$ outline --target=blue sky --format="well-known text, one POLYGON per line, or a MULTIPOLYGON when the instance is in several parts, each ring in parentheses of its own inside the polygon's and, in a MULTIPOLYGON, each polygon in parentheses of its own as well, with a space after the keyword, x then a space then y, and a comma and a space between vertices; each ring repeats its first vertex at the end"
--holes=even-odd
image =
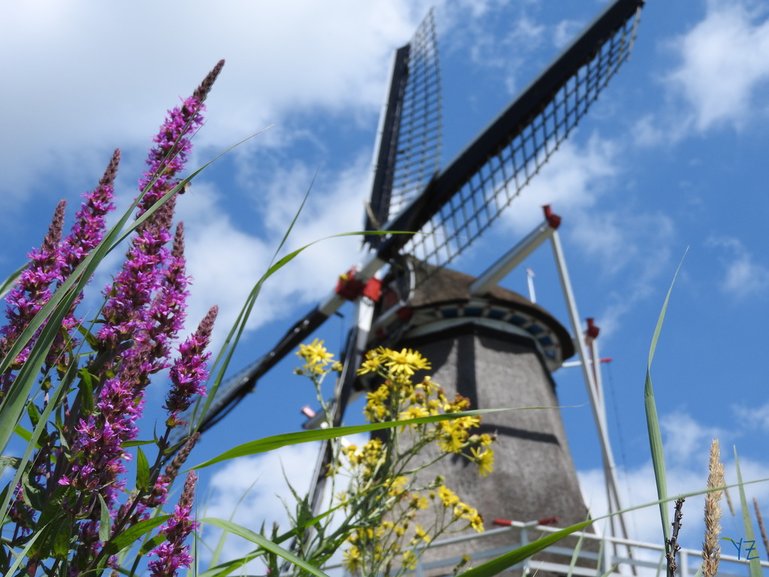
MULTIPOLYGON (((189 94, 219 57, 228 61, 208 101, 207 123, 197 137, 193 168, 248 135, 260 132, 199 177, 179 204, 178 216, 186 222, 189 266, 195 279, 189 317, 194 324, 212 303, 221 306, 219 338, 262 271, 314 176, 310 201, 289 244, 297 246, 333 233, 360 229, 369 188, 373 144, 393 50, 407 41, 431 3, 402 0, 243 2, 136 2, 126 5, 47 1, 33 3, 7 2, 0 7, 0 60, 4 87, 0 95, 0 272, 10 273, 43 235, 57 199, 66 198, 72 215, 81 192, 94 187, 114 147, 122 148, 124 161, 118 178, 119 200, 124 207, 135 192, 145 153, 165 111, 189 94)), ((769 269, 764 232, 769 206, 765 136, 769 128, 769 7, 756 0, 698 0, 684 3, 651 2, 644 10, 634 52, 574 134, 492 230, 455 266, 475 273, 539 222, 541 205, 549 202, 564 219, 561 233, 581 315, 595 317, 602 329, 601 352, 614 360, 604 374, 612 440, 626 504, 653 499, 642 399, 646 356, 656 317, 678 262, 689 248, 673 297, 653 371, 674 492, 703 485, 710 437, 718 436, 727 455, 738 445, 746 478, 769 477, 763 441, 769 428, 764 361, 769 304, 769 269)), ((456 154, 601 10, 604 2, 487 1, 436 2, 444 107, 444 164, 456 154)), ((276 276, 267 287, 234 363, 236 369, 261 356, 293 321, 331 291, 337 275, 359 260, 358 241, 325 241, 276 276)), ((292 360, 260 382, 256 392, 200 444, 197 461, 244 440, 300 427, 299 408, 313 399, 308 385, 290 374, 292 360)), ((555 375, 572 451, 587 492, 599 485, 600 456, 585 388, 573 368, 555 375)), ((243 490, 258 478, 247 510, 279 517, 281 507, 274 497, 282 480, 273 461, 247 460, 219 473, 211 485, 212 508, 227 517, 235 477, 243 490)), ((538 301, 567 322, 550 254, 543 248, 526 263, 535 271, 538 301)), ((345 318, 332 318, 320 335, 337 351, 352 311, 344 309, 345 318)), ((653 511, 634 520, 634 537, 658 540, 653 511)), ((311 449, 288 452, 282 461, 300 477, 311 449)), ((699 543, 699 505, 691 504, 690 544, 699 543)), ((525 293, 525 273, 520 268, 502 284, 525 293)), ((160 384, 149 391, 151 404, 159 405, 164 393, 160 384)), ((766 508, 769 490, 766 485, 753 489, 766 508)), ((112 271, 104 269, 93 291, 104 285, 112 271)), ((739 531, 737 522, 727 519, 724 530, 739 531)))

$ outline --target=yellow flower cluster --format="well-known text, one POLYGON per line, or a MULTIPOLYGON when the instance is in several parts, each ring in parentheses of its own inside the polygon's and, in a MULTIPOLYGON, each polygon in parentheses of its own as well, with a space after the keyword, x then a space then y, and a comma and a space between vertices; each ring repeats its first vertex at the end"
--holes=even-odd
MULTIPOLYGON (((295 371, 299 374, 306 374, 310 376, 316 376, 325 374, 328 370, 328 365, 333 361, 333 354, 328 351, 324 345, 324 341, 316 338, 309 344, 300 344, 297 356, 304 360, 304 366, 295 371)), ((336 370, 338 362, 333 364, 332 369, 336 370)))
MULTIPOLYGON (((487 476, 493 469, 492 435, 474 433, 481 421, 478 417, 465 415, 436 421, 407 423, 412 420, 464 412, 470 409, 470 401, 460 395, 450 400, 444 390, 428 376, 414 376, 420 371, 430 370, 431 364, 419 352, 405 348, 398 351, 378 346, 366 354, 358 371, 358 375, 372 375, 380 380, 367 395, 364 415, 371 423, 401 421, 405 425, 384 430, 362 445, 349 445, 339 448, 331 472, 335 475, 343 474, 349 477, 349 486, 335 501, 353 518, 347 526, 354 527, 347 535, 348 548, 344 554, 343 565, 354 575, 398 575, 416 568, 421 550, 443 533, 469 528, 483 532, 483 521, 477 510, 464 502, 439 477, 428 483, 419 471, 428 466, 419 455, 427 445, 436 446, 444 457, 449 454, 460 455, 477 464, 480 476, 487 476)), ((306 363, 298 372, 308 376, 317 384, 332 368, 332 356, 325 348, 322 341, 316 339, 308 345, 302 345, 297 354, 306 363)))
POLYGON ((404 348, 400 352, 384 347, 378 347, 367 352, 358 372, 361 375, 369 373, 379 373, 384 369, 390 377, 399 380, 404 377, 407 379, 414 375, 417 370, 429 370, 431 366, 428 360, 423 357, 419 352, 404 348))

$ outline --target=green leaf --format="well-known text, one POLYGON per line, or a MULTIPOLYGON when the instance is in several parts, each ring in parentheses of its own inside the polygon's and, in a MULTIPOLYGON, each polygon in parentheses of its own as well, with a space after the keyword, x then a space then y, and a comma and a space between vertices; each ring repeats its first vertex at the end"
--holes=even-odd
POLYGON ((89 372, 87 368, 81 368, 78 373, 80 377, 79 385, 78 386, 80 394, 80 403, 84 413, 88 415, 92 414, 94 410, 93 385, 93 375, 89 372))
POLYGON ((167 536, 161 533, 152 537, 143 544, 139 551, 139 556, 144 556, 155 548, 162 543, 167 540, 167 536))
POLYGON ((102 495, 98 492, 97 495, 100 505, 100 514, 99 539, 103 542, 108 541, 111 533, 111 521, 110 510, 102 495))
POLYGON ((19 424, 17 424, 14 431, 21 439, 28 443, 29 443, 32 437, 32 433, 28 430, 19 424))
POLYGON ((40 413, 36 406, 34 402, 27 403, 27 413, 33 428, 39 423, 40 419, 40 413))
POLYGON ((69 519, 65 518, 64 516, 60 516, 57 520, 52 521, 54 527, 52 548, 54 557, 61 560, 66 559, 70 552, 71 544, 71 538, 72 524, 69 519))
POLYGON ((133 441, 126 441, 121 445, 125 448, 129 448, 148 445, 154 445, 158 443, 154 440, 135 440, 133 441))
POLYGON ((150 469, 148 460, 145 454, 140 447, 137 447, 137 458, 136 481, 136 489, 140 491, 145 491, 149 489, 150 473, 150 469))
POLYGON ((670 538, 670 525, 666 502, 667 496, 666 469, 664 459, 664 452, 651 375, 651 367, 673 288, 686 255, 685 253, 675 272, 673 279, 668 290, 653 333, 648 356, 644 390, 644 403, 646 411, 647 428, 658 496, 661 502, 659 507, 666 552, 668 549, 668 542, 670 538))
POLYGON ((96 349, 98 345, 98 341, 95 335, 90 331, 82 324, 76 325, 76 329, 92 349, 96 349))
POLYGON ((270 552, 286 560, 307 572, 318 577, 328 577, 324 572, 303 560, 287 550, 282 548, 263 536, 232 522, 213 518, 205 518, 200 521, 206 524, 213 525, 256 544, 267 552, 270 552))
MULTIPOLYGON (((737 475, 737 482, 740 499, 744 529, 745 541, 753 541, 755 546, 756 541, 749 509, 743 483, 736 445, 734 449, 735 466, 737 475)), ((753 558, 749 560, 749 569, 751 577, 762 577, 763 574, 758 553, 753 558)))
POLYGON ((125 548, 129 547, 146 535, 169 519, 171 515, 159 515, 159 516, 144 520, 128 528, 118 535, 111 541, 107 543, 105 547, 108 555, 116 554, 125 548))
MULTIPOLYGON (((580 554, 584 538, 584 533, 581 533, 573 550, 572 555, 570 562, 568 571, 566 577, 572 577, 578 559, 580 554)), ((601 549, 603 546, 604 541, 603 538, 600 542, 600 546, 598 556, 598 566, 600 567, 602 557, 601 553, 601 549)))
POLYGON ((285 446, 316 441, 320 441, 360 433, 386 429, 395 427, 436 422, 468 416, 474 416, 512 410, 539 410, 543 409, 552 410, 554 407, 527 407, 516 409, 485 409, 415 418, 407 420, 328 428, 286 433, 267 437, 242 444, 232 448, 211 459, 192 467, 192 469, 202 469, 223 461, 245 456, 271 451, 285 446))

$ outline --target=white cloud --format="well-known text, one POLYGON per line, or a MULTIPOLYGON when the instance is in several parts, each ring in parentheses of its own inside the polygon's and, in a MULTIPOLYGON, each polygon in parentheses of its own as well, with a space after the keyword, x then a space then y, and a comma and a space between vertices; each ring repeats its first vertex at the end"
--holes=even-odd
POLYGON ((563 49, 573 41, 584 26, 584 23, 578 20, 565 19, 558 23, 555 27, 553 34, 553 43, 557 49, 563 49))
POLYGON ((769 287, 769 267, 756 261, 754 256, 743 244, 738 238, 722 236, 709 238, 707 244, 727 254, 721 259, 724 270, 723 275, 718 287, 725 293, 740 299, 764 293, 769 287))
POLYGON ((691 121, 699 132, 720 125, 730 125, 740 129, 757 111, 756 92, 769 81, 769 20, 757 10, 752 10, 745 2, 738 0, 709 1, 707 15, 689 31, 675 40, 673 44, 681 62, 667 77, 674 90, 683 96, 690 109, 691 121))
POLYGON ((730 436, 728 432, 716 427, 706 426, 699 423, 690 415, 683 411, 676 411, 663 417, 660 421, 660 428, 667 441, 667 455, 671 460, 679 462, 688 462, 693 456, 706 454, 709 449, 710 443, 713 438, 718 438, 722 441, 726 441, 730 436))
POLYGON ((746 427, 765 431, 769 431, 769 403, 764 404, 756 407, 739 405, 734 407, 734 412, 737 419, 746 427))
MULTIPOLYGON (((238 228, 226 211, 221 194, 212 184, 196 183, 178 204, 178 215, 185 223, 188 269, 193 278, 190 301, 190 323, 197 323, 213 303, 220 306, 216 335, 220 338, 226 334, 252 288, 268 267, 271 258, 313 179, 313 172, 304 165, 296 164, 291 167, 274 171, 271 181, 254 185, 263 218, 253 219, 265 223, 265 228, 247 231, 238 228)), ((314 304, 332 292, 337 276, 359 261, 360 236, 324 240, 314 245, 267 280, 248 325, 252 329, 285 314, 295 307, 314 304)), ((287 243, 288 251, 340 232, 360 230, 370 168, 367 162, 361 159, 339 174, 318 172, 305 209, 287 243)))
POLYGON ((488 32, 497 25, 503 10, 507 10, 507 2, 495 0, 481 3, 469 11, 473 18, 469 18, 467 3, 447 3, 445 10, 441 12, 439 21, 443 30, 451 30, 442 40, 441 49, 450 52, 466 52, 475 66, 493 70, 501 80, 509 94, 513 95, 519 90, 518 79, 520 69, 527 63, 527 59, 541 47, 546 34, 546 27, 531 16, 525 5, 520 6, 515 18, 511 19, 508 11, 503 17, 510 19, 509 30, 502 38, 488 32))
MULTIPOLYGON (((207 517, 228 519, 253 531, 259 531, 263 524, 268 534, 275 522, 284 530, 288 529, 288 510, 294 513, 294 501, 287 483, 300 495, 305 495, 309 487, 312 468, 318 453, 318 447, 315 443, 287 447, 261 456, 241 458, 230 462, 223 467, 211 479, 208 499, 201 506, 207 517)), ((231 535, 226 538, 219 562, 241 557, 256 547, 251 543, 231 535)), ((203 539, 212 550, 215 546, 221 533, 208 527, 203 533, 203 539)), ((263 569, 261 562, 253 562, 249 567, 249 571, 263 569)), ((212 558, 205 553, 206 549, 201 548, 206 563, 212 558)))
POLYGON ((176 104, 179 97, 188 95, 220 57, 228 60, 208 103, 210 120, 200 135, 201 142, 223 146, 271 123, 285 123, 289 111, 292 117, 318 109, 348 115, 362 111, 375 115, 384 98, 386 71, 393 49, 407 41, 428 4, 379 0, 365 3, 343 0, 323 4, 302 0, 266 4, 238 1, 218 5, 213 18, 210 4, 201 1, 156 3, 145 0, 128 5, 108 4, 96 6, 81 0, 62 4, 49 0, 34 4, 4 3, 0 9, 0 64, 4 74, 3 105, 0 109, 0 171, 3 175, 2 196, 20 196, 51 169, 80 171, 96 161, 94 151, 147 146, 166 109, 176 104))
MULTIPOLYGON (((229 462, 212 477, 209 488, 209 497, 201 507, 208 517, 229 519, 256 532, 263 524, 268 533, 274 523, 284 530, 289 528, 288 511, 295 514, 295 500, 288 485, 299 495, 304 496, 308 491, 313 469, 317 459, 320 443, 288 446, 262 455, 242 458, 229 462)), ((230 535, 225 543, 219 562, 243 556, 254 548, 250 543, 230 535)), ((215 545, 220 535, 218 530, 207 528, 203 535, 209 547, 215 545)), ((351 443, 364 444, 368 438, 365 434, 349 437, 351 443)), ((250 573, 262 569, 261 563, 257 561, 248 566, 250 573)), ((334 489, 337 493, 345 488, 343 479, 339 479, 334 489)), ((327 485, 326 499, 330 498, 331 485, 327 485)), ((210 556, 206 555, 204 560, 209 562, 210 556)))

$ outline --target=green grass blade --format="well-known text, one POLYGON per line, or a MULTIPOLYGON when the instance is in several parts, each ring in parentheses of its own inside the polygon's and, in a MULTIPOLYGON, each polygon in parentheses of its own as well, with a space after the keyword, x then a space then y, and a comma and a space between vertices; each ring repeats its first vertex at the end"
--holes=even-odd
POLYGON ((5 577, 9 577, 13 576, 20 566, 23 561, 28 558, 28 554, 37 540, 44 534, 48 524, 36 530, 22 550, 18 552, 16 559, 5 574, 5 577))
MULTIPOLYGON (((259 439, 242 444, 232 448, 211 459, 192 467, 191 469, 202 469, 217 463, 236 458, 271 451, 285 446, 316 441, 321 441, 344 436, 402 426, 429 423, 469 416, 475 416, 517 409, 501 409, 487 409, 429 416, 399 421, 394 421, 310 430, 280 434, 259 439)), ((521 410, 552 409, 549 407, 527 407, 521 410)))
POLYGON ((600 571, 603 564, 604 558, 604 549, 606 546, 606 539, 602 538, 599 543, 598 559, 596 567, 596 573, 597 577, 600 571))
MULTIPOLYGON (((737 482, 740 499, 744 529, 745 541, 752 541, 755 547, 756 540, 749 509, 743 483, 739 459, 736 446, 734 448, 735 465, 737 476, 737 482)), ((763 575, 758 554, 749 560, 749 569, 751 577, 761 577, 763 575)))
POLYGON ((199 577, 225 577, 257 558, 264 554, 263 550, 259 549, 250 553, 249 553, 242 557, 237 559, 225 562, 210 568, 202 573, 199 573, 199 577))
POLYGON ((647 363, 644 391, 644 402, 646 413, 647 428, 658 496, 661 502, 659 508, 665 546, 667 552, 671 527, 666 503, 667 495, 666 469, 664 459, 664 452, 651 375, 651 368, 654 356, 674 285, 678 276, 686 254, 684 254, 676 270, 660 311, 650 345, 647 363))
POLYGON ((27 262, 10 274, 0 285, 0 299, 3 299, 10 291, 14 285, 19 276, 24 270, 28 266, 27 262))
POLYGON ((601 577, 607 577, 610 575, 617 569, 619 565, 617 564, 615 564, 606 571, 601 577))
POLYGON ((231 533, 247 540, 257 545, 266 551, 274 554, 286 560, 307 572, 318 577, 328 577, 324 572, 303 560, 287 550, 277 545, 268 539, 261 535, 234 523, 220 519, 210 518, 205 518, 200 522, 218 527, 231 533))
MULTIPOLYGON (((200 403, 196 403, 189 422, 195 425, 195 429, 199 428, 199 425, 206 416, 226 373, 235 350, 238 344, 262 287, 268 275, 265 273, 252 288, 247 298, 216 357, 210 369, 210 374, 215 376, 202 408, 202 412, 199 411, 200 403)), ((285 245, 308 199, 315 180, 314 175, 299 207, 295 212, 291 222, 284 233, 270 261, 270 267, 274 263, 277 256, 285 245)))
MULTIPOLYGON (((584 539, 584 533, 581 533, 575 546, 572 554, 570 562, 568 571, 566 577, 572 577, 577 561, 579 557, 584 539)), ((599 565, 601 560, 600 550, 599 552, 599 565)), ((603 545, 603 538, 601 541, 601 548, 603 545)))

